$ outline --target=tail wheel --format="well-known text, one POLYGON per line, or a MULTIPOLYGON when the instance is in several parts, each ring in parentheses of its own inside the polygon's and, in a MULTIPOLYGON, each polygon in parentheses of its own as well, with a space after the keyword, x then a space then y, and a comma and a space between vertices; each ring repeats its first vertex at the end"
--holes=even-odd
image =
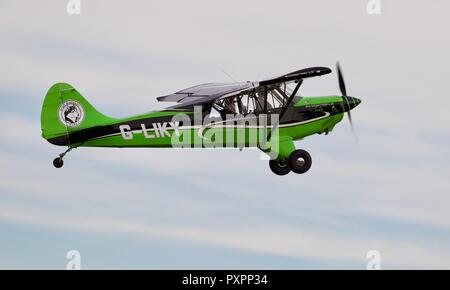
POLYGON ((291 169, 290 168, 288 160, 282 160, 284 161, 278 160, 270 160, 269 163, 270 168, 272 171, 274 173, 278 175, 285 175, 289 173, 291 169))
POLYGON ((290 167, 292 171, 298 174, 302 174, 308 171, 310 168, 312 164, 312 159, 310 155, 307 151, 303 150, 294 150, 289 157, 288 162, 290 167))
POLYGON ((54 167, 59 168, 61 168, 63 165, 63 159, 59 157, 58 157, 54 159, 53 162, 54 167))

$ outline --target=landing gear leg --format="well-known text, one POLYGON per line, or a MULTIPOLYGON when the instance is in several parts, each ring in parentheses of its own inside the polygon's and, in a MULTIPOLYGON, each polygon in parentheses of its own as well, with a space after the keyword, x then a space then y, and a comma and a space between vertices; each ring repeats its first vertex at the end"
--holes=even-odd
POLYGON ((69 147, 66 151, 60 154, 59 155, 58 157, 53 160, 53 164, 55 168, 61 168, 63 165, 64 164, 63 159, 66 154, 76 147, 69 147))

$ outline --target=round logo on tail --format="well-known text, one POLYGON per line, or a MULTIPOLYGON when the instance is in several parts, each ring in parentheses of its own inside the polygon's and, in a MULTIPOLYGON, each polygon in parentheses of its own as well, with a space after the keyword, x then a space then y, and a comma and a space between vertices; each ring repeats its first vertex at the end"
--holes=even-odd
POLYGON ((79 102, 71 100, 63 102, 59 109, 59 117, 61 122, 65 125, 69 127, 75 127, 79 125, 83 120, 84 116, 84 112, 83 108, 79 102))

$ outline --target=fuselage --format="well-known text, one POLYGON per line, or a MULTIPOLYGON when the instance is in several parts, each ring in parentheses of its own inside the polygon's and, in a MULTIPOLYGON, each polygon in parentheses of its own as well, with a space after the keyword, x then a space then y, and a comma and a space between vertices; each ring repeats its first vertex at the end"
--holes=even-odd
POLYGON ((257 147, 270 134, 276 134, 297 140, 311 135, 331 132, 336 124, 342 120, 343 113, 354 108, 359 104, 360 100, 352 97, 330 96, 323 97, 301 97, 287 109, 281 120, 276 119, 281 109, 268 110, 265 114, 228 114, 224 116, 212 116, 207 108, 196 108, 180 110, 165 110, 118 119, 113 119, 108 123, 78 131, 69 132, 68 136, 49 139, 51 143, 58 145, 68 145, 90 147, 209 147, 257 147))

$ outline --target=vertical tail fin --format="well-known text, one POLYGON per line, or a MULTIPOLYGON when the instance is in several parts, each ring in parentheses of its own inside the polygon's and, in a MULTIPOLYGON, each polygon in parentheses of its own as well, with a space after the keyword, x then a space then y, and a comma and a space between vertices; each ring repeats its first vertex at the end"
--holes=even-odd
POLYGON ((77 90, 70 85, 65 83, 57 83, 50 88, 45 97, 41 113, 41 124, 42 136, 51 143, 58 145, 70 145, 70 133, 97 126, 101 126, 115 120, 97 111, 77 90))

